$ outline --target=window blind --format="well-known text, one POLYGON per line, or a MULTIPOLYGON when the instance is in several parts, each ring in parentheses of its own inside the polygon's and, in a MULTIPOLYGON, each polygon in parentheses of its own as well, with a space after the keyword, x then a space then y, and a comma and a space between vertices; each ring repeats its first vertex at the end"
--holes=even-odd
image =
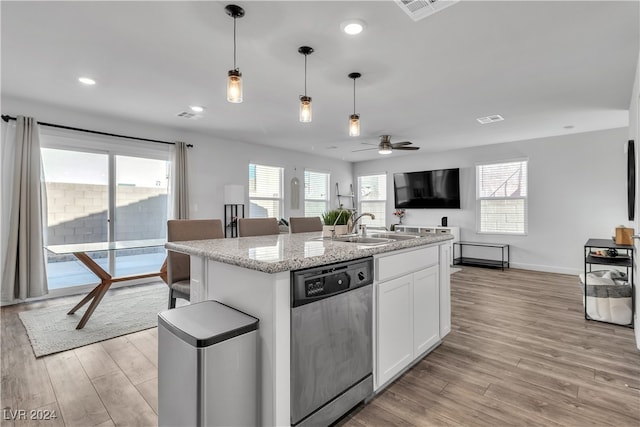
POLYGON ((249 217, 253 218, 270 217, 281 218, 283 214, 282 210, 283 200, 283 168, 254 164, 249 164, 249 200, 250 204, 249 211, 249 217))
POLYGON ((483 164, 476 166, 477 181, 477 192, 478 232, 485 233, 527 234, 528 174, 528 160, 523 160, 503 163, 483 164))
POLYGON ((358 176, 358 192, 359 196, 358 205, 358 213, 373 213, 376 219, 372 220, 368 217, 363 217, 360 221, 364 224, 371 226, 382 227, 386 227, 386 210, 387 188, 387 177, 385 173, 378 175, 358 176))
POLYGON ((330 177, 329 173, 320 172, 311 170, 305 170, 304 175, 304 215, 308 217, 321 217, 324 212, 328 211, 329 201, 329 187, 330 177))

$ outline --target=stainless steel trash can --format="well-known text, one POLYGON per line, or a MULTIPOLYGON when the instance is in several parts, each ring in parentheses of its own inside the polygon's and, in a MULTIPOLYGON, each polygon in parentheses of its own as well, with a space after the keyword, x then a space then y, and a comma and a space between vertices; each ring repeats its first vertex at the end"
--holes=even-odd
POLYGON ((258 319, 216 301, 205 301, 158 313, 158 426, 249 426, 258 425, 257 348, 257 335, 258 319))

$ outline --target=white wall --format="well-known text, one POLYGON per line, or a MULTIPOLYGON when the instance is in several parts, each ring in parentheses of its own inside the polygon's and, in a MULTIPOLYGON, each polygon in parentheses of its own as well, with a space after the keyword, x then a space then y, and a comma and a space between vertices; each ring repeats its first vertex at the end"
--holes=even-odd
POLYGON ((385 171, 388 175, 387 224, 398 222, 393 216, 393 173, 446 168, 460 168, 461 209, 409 209, 403 223, 421 225, 439 225, 441 217, 447 216, 449 226, 461 226, 461 240, 507 243, 511 244, 511 257, 512 267, 572 274, 576 274, 583 270, 583 245, 589 237, 606 238, 613 235, 615 227, 620 224, 631 225, 627 220, 626 197, 626 156, 625 151, 628 128, 616 129, 500 144, 438 153, 423 153, 358 163, 354 167, 354 176, 385 171), (529 186, 528 235, 514 236, 477 234, 475 222, 475 163, 508 160, 517 158, 529 158, 529 186))
MULTIPOLYGON (((328 171, 331 175, 331 207, 337 207, 337 199, 335 195, 336 181, 341 189, 348 188, 352 181, 352 164, 348 162, 297 152, 267 147, 254 144, 221 141, 211 138, 195 137, 188 142, 193 142, 195 146, 190 152, 189 162, 193 172, 190 177, 191 203, 191 212, 193 218, 213 215, 219 217, 223 217, 223 203, 222 193, 224 184, 243 184, 247 192, 248 172, 248 163, 254 163, 283 167, 285 171, 284 178, 284 217, 295 216, 303 216, 304 194, 300 193, 300 210, 290 210, 291 190, 291 180, 294 176, 299 179, 301 193, 304 186, 304 167, 322 171, 328 171)), ((244 211, 248 217, 248 197, 244 211)))
POLYGON ((290 210, 290 182, 294 175, 299 179, 302 193, 305 168, 331 172, 331 207, 338 206, 335 194, 336 181, 343 188, 347 189, 352 182, 352 163, 320 156, 311 156, 305 153, 242 142, 224 141, 210 135, 136 122, 128 122, 121 119, 61 109, 57 107, 17 98, 2 97, 2 114, 33 116, 40 121, 130 136, 169 141, 182 140, 195 146, 189 150, 190 184, 190 218, 223 218, 224 214, 223 188, 227 184, 244 184, 247 196, 245 213, 248 217, 248 163, 253 162, 285 168, 284 183, 284 217, 304 215, 302 210, 304 194, 300 195, 300 210, 290 210))

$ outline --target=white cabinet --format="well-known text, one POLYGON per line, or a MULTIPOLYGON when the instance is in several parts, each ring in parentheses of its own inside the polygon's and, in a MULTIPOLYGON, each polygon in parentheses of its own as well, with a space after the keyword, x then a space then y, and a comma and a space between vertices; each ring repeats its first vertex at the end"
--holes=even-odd
POLYGON ((376 284, 377 317, 374 386, 376 390, 395 377, 420 356, 440 341, 439 330, 440 321, 439 312, 439 267, 437 264, 427 268, 376 284))
MULTIPOLYGON (((440 319, 439 320, 439 333, 440 339, 444 338, 451 330, 451 300, 450 281, 451 267, 447 262, 439 264, 440 279, 439 296, 440 301, 439 310, 440 319)), ((452 245, 439 245, 440 259, 450 259, 452 252, 452 245)))
POLYGON ((413 274, 402 277, 384 282, 377 286, 377 293, 378 313, 377 318, 378 324, 376 361, 377 367, 377 383, 383 384, 392 378, 413 360, 413 335, 412 298, 413 274))
POLYGON ((434 266, 413 274, 413 351, 414 359, 435 345, 440 340, 439 291, 439 270, 438 266, 434 266))

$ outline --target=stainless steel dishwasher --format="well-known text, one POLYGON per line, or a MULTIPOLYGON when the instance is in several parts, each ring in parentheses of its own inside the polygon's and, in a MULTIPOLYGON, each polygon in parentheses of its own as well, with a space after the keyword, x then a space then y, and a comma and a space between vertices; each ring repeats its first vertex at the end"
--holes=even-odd
POLYGON ((292 272, 291 345, 291 425, 327 425, 338 419, 353 407, 373 393, 372 360, 372 301, 373 263, 371 258, 361 259, 292 272))

